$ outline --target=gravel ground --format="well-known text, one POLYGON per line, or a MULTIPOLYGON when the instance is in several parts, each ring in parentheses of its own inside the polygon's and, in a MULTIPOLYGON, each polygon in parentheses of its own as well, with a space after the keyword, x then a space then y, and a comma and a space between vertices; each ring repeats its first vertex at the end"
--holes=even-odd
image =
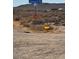
POLYGON ((58 34, 50 33, 25 33, 19 32, 14 30, 14 34, 13 45, 14 49, 13 47, 14 51, 13 50, 14 53, 14 57, 13 55, 14 58, 12 59, 65 59, 65 34, 63 33, 58 34))

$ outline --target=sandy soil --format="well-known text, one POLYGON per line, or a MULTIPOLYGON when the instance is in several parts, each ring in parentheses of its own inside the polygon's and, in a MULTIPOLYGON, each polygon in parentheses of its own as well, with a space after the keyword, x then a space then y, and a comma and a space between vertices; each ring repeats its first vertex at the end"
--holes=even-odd
POLYGON ((64 33, 59 34, 47 33, 25 33, 19 32, 15 30, 14 31, 14 37, 13 41, 14 45, 13 43, 14 47, 14 59, 65 59, 65 55, 64 57, 65 53, 65 37, 64 33))

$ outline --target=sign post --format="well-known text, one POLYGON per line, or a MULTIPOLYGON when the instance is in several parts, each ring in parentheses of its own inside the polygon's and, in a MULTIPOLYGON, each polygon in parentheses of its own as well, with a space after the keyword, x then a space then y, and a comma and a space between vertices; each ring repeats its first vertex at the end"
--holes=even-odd
POLYGON ((35 12, 34 17, 36 20, 37 18, 37 5, 38 4, 34 3, 35 12))
POLYGON ((29 0, 29 3, 33 4, 34 8, 35 8, 35 12, 34 17, 36 20, 37 16, 37 4, 41 4, 42 2, 42 0, 29 0))

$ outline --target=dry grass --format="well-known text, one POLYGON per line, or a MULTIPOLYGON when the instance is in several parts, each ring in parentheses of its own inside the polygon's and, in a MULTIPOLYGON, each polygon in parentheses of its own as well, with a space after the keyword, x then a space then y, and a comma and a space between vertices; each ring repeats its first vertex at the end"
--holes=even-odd
POLYGON ((15 29, 19 29, 23 27, 23 25, 20 25, 22 24, 18 21, 13 21, 13 26, 15 29))
MULTIPOLYGON (((27 24, 26 22, 26 25, 22 25, 21 22, 17 21, 14 21, 13 25, 15 30, 16 28, 19 32, 19 30, 23 32, 45 32, 44 28, 43 30, 43 25, 35 25, 27 24)), ((50 25, 50 30, 49 28, 48 32, 53 33, 64 33, 65 31, 65 27, 64 26, 60 26, 50 25)))

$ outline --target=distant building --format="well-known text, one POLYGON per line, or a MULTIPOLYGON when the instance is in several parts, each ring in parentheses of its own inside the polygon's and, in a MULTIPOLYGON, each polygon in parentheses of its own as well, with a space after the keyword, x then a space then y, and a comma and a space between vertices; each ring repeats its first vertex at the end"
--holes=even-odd
POLYGON ((46 11, 48 12, 52 10, 48 9, 46 11))
POLYGON ((63 10, 63 8, 58 8, 58 10, 63 10))

